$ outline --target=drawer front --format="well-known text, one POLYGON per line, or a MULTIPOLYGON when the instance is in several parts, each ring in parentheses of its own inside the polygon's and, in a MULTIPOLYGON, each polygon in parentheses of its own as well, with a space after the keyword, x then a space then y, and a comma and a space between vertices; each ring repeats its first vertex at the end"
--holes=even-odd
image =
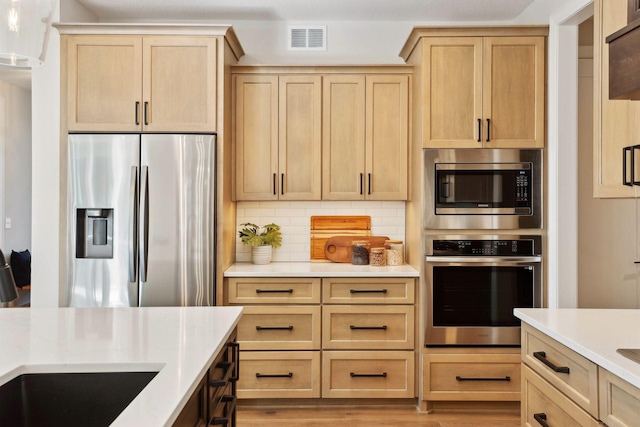
POLYGON ((330 349, 414 349, 414 306, 323 306, 323 325, 322 338, 323 348, 330 349))
POLYGON ((630 384, 600 367, 599 372, 600 414, 600 418, 608 427, 626 427, 637 426, 639 422, 640 412, 640 389, 630 384))
POLYGON ((329 278, 325 278, 322 283, 323 289, 323 302, 326 304, 413 304, 415 300, 415 280, 411 278, 329 278))
POLYGON ((238 325, 238 341, 242 350, 320 350, 320 315, 321 311, 319 306, 284 306, 280 307, 266 306, 245 306, 243 314, 238 325))
POLYGON ((546 422, 550 426, 575 427, 598 427, 600 423, 553 386, 532 370, 523 364, 522 369, 523 382, 522 387, 521 420, 523 426, 537 426, 544 425, 539 420, 546 422))
POLYGON ((410 351, 380 351, 376 352, 344 351, 323 351, 322 397, 329 398, 413 398, 416 394, 414 388, 414 353, 410 351))
POLYGON ((262 352, 241 351, 241 367, 237 393, 239 398, 320 398, 320 351, 262 352))
POLYGON ((230 304, 320 304, 321 279, 317 278, 277 278, 273 279, 265 278, 228 278, 228 299, 230 304))
POLYGON ((426 400, 466 400, 489 401, 519 401, 521 386, 521 369, 520 356, 516 354, 492 354, 482 355, 460 354, 424 354, 423 359, 423 370, 424 374, 423 391, 426 400))
POLYGON ((597 365, 563 345, 526 324, 522 326, 522 361, 541 376, 552 384, 594 417, 598 417, 598 388, 597 365))

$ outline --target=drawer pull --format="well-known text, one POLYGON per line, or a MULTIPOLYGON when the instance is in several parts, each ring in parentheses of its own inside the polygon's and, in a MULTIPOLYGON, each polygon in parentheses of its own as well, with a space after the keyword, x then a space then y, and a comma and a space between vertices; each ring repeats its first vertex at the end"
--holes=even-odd
POLYGON ((292 378, 294 373, 290 372, 289 373, 283 374, 265 374, 257 373, 255 374, 256 378, 292 378))
POLYGON ((541 426, 545 427, 549 427, 549 426, 546 421, 547 417, 545 413, 536 413, 534 414, 534 418, 541 426))
POLYGON ((381 377, 386 378, 387 376, 387 372, 368 374, 362 374, 351 372, 350 371, 350 376, 355 378, 356 377, 381 377))
POLYGON ((353 330, 386 330, 387 328, 387 326, 386 325, 378 326, 360 326, 350 325, 350 329, 353 330))
POLYGON ((235 411, 237 400, 236 396, 228 396, 226 395, 221 398, 220 402, 225 404, 224 417, 219 417, 213 416, 209 421, 209 425, 229 425, 235 411))
POLYGON ((257 289, 254 291, 258 294, 263 293, 288 293, 292 294, 293 293, 293 289, 257 289))
POLYGON ((508 382, 512 380, 511 379, 510 376, 500 377, 466 377, 456 376, 456 380, 459 381, 504 381, 508 382))
POLYGON ((232 358, 234 367, 234 371, 232 375, 229 379, 232 382, 237 382, 239 379, 239 373, 240 365, 239 361, 240 355, 240 344, 235 341, 230 343, 229 342, 229 346, 232 350, 232 358))
POLYGON ((293 330, 294 327, 291 325, 292 326, 278 327, 268 327, 256 326, 256 330, 260 331, 263 330, 293 330))
POLYGON ((539 360, 555 372, 569 374, 570 371, 569 367, 559 367, 554 364, 547 359, 546 358, 546 353, 542 351, 538 351, 540 352, 534 352, 533 354, 535 358, 539 360))
POLYGON ((350 289, 350 293, 352 294, 363 293, 381 293, 385 294, 388 292, 387 289, 375 289, 371 290, 363 289, 350 289))

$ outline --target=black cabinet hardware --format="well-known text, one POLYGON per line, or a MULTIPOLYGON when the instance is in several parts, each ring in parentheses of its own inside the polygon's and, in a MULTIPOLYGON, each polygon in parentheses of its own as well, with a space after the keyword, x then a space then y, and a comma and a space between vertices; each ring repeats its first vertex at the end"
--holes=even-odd
POLYGON ((568 374, 571 372, 570 371, 569 367, 559 367, 554 364, 547 359, 546 358, 546 353, 542 351, 538 351, 540 352, 534 352, 533 354, 535 358, 539 360, 555 372, 568 374))
POLYGON ((350 293, 352 294, 363 293, 382 293, 386 294, 387 293, 387 289, 381 289, 377 290, 373 289, 372 290, 362 289, 363 290, 355 289, 350 289, 350 293))
POLYGON ((376 326, 360 326, 350 325, 350 329, 353 330, 386 330, 387 328, 387 326, 386 325, 376 326))
POLYGON ((456 376, 456 380, 459 381, 504 381, 508 382, 512 380, 511 379, 510 376, 500 377, 466 377, 456 376))
POLYGON ((350 372, 350 377, 380 377, 385 378, 387 377, 387 373, 386 372, 378 373, 362 374, 358 373, 350 372))
POLYGON ((260 331, 263 330, 293 330, 294 327, 292 326, 278 327, 270 327, 256 326, 256 330, 260 331))
POLYGON ((536 413, 534 414, 534 418, 541 426, 545 427, 549 427, 549 426, 546 421, 547 417, 546 414, 542 413, 536 413))
POLYGON ((255 374, 256 378, 292 378, 294 373, 290 372, 289 373, 283 374, 265 374, 257 373, 255 374))

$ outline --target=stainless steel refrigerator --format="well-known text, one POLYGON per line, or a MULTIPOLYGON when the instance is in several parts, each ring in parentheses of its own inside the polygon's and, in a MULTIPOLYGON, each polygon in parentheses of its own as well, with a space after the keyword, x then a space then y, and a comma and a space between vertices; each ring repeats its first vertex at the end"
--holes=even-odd
POLYGON ((68 241, 67 290, 68 305, 75 307, 183 306, 215 305, 215 170, 216 136, 212 134, 70 134, 68 140, 68 241))

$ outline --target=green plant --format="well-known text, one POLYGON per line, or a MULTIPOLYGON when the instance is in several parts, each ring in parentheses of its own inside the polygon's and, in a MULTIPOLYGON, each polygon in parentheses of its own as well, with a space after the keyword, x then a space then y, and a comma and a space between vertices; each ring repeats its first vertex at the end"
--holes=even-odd
POLYGON ((269 245, 275 248, 281 247, 282 241, 282 234, 278 225, 273 223, 262 226, 250 223, 244 223, 240 225, 243 227, 239 232, 239 236, 243 244, 250 246, 258 246, 269 245))

